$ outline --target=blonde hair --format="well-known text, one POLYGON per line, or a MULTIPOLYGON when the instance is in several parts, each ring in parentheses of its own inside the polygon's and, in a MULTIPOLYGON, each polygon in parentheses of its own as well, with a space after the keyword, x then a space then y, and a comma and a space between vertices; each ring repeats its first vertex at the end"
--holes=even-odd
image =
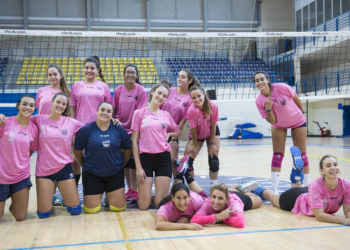
POLYGON ((217 190, 223 192, 226 196, 227 199, 229 196, 228 186, 227 185, 223 183, 219 183, 219 184, 214 185, 211 190, 211 195, 213 191, 213 190, 217 190))
POLYGON ((161 82, 153 86, 149 93, 147 100, 150 102, 152 98, 152 91, 153 93, 161 86, 165 87, 169 92, 170 90, 171 84, 170 82, 166 80, 162 80, 161 82))

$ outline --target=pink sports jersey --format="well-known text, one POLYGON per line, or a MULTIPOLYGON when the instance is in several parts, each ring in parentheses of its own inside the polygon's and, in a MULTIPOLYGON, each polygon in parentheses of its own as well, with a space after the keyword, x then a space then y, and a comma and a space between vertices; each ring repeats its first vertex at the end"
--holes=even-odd
POLYGON ((51 120, 47 115, 36 115, 31 117, 31 121, 32 121, 38 126, 39 130, 39 144, 37 157, 36 172, 36 176, 47 176, 56 173, 60 170, 67 164, 73 162, 72 154, 71 156, 70 152, 71 148, 71 143, 73 138, 84 124, 76 120, 69 117, 62 116, 60 120, 56 121, 51 120))
POLYGON ((0 184, 13 184, 30 177, 30 151, 37 151, 38 141, 38 129, 36 125, 30 121, 28 127, 23 127, 19 125, 17 121, 15 116, 6 119, 6 126, 0 126, 0 184))
POLYGON ((188 206, 184 212, 180 212, 175 206, 175 204, 172 200, 160 207, 157 213, 157 216, 160 215, 164 216, 167 221, 173 222, 178 220, 183 216, 185 216, 191 218, 200 208, 204 202, 204 201, 203 197, 198 194, 194 192, 190 191, 190 201, 188 205, 188 206))
POLYGON ((90 122, 96 121, 96 116, 98 105, 105 101, 112 102, 111 94, 108 86, 104 83, 100 81, 96 81, 95 83, 89 84, 84 81, 80 81, 75 83, 72 88, 71 93, 71 106, 76 107, 76 119, 81 122, 85 124, 92 123, 90 122))
MULTIPOLYGON (((295 128, 303 125, 306 121, 305 117, 302 112, 296 104, 293 99, 295 95, 294 91, 289 85, 281 83, 272 84, 272 98, 274 102, 272 106, 272 111, 276 118, 276 124, 271 124, 271 127, 283 129, 295 128)), ((266 106, 265 102, 267 97, 261 94, 256 98, 256 104, 259 111, 263 119, 266 119, 268 116, 266 110, 266 106)))
POLYGON ((350 204, 350 182, 347 180, 338 177, 338 185, 336 189, 332 191, 326 185, 322 177, 312 181, 308 189, 308 193, 304 193, 297 198, 296 202, 292 211, 293 214, 312 216, 314 216, 312 209, 318 209, 323 208, 325 213, 332 214, 337 212, 341 208, 342 204, 350 204))
POLYGON ((174 88, 170 88, 170 91, 167 99, 164 104, 160 107, 161 109, 170 113, 176 123, 179 124, 182 118, 188 119, 187 115, 187 111, 191 105, 192 101, 189 93, 185 95, 180 95, 178 92, 176 87, 172 87, 174 88))
POLYGON ((59 89, 54 89, 49 86, 45 86, 47 87, 43 87, 38 90, 36 98, 36 106, 39 110, 39 114, 42 115, 49 115, 51 112, 50 107, 51 109, 52 98, 53 100, 54 95, 60 92, 63 92, 59 89))
POLYGON ((139 133, 139 153, 147 153, 154 154, 164 152, 166 151, 171 152, 171 147, 167 140, 167 131, 177 131, 179 130, 178 126, 168 112, 160 110, 158 114, 154 114, 149 111, 148 107, 144 107, 146 108, 139 109, 134 112, 131 129, 139 133))
MULTIPOLYGON (((233 205, 231 209, 232 212, 232 210, 236 210, 239 212, 243 212, 244 208, 244 205, 240 198, 235 194, 233 193, 229 193, 229 196, 230 198, 225 208, 226 209, 233 205)), ((213 208, 211 204, 211 199, 209 198, 205 200, 202 206, 197 212, 198 215, 205 216, 215 214, 217 213, 213 208)), ((236 216, 237 212, 236 213, 232 213, 230 217, 232 217, 236 216)))
POLYGON ((131 124, 133 115, 135 110, 147 107, 147 92, 145 88, 138 84, 136 86, 133 90, 129 91, 126 88, 124 84, 115 89, 113 97, 113 106, 116 110, 115 118, 119 120, 128 133, 131 134, 131 124))
MULTIPOLYGON (((209 103, 211 108, 211 112, 210 117, 207 117, 198 107, 193 104, 191 104, 191 105, 187 112, 189 123, 190 121, 190 128, 196 128, 197 126, 197 139, 201 140, 206 139, 210 137, 210 134, 211 122, 219 122, 218 107, 215 102, 209 100, 209 103)), ((190 129, 190 131, 189 138, 192 138, 191 131, 190 129)))

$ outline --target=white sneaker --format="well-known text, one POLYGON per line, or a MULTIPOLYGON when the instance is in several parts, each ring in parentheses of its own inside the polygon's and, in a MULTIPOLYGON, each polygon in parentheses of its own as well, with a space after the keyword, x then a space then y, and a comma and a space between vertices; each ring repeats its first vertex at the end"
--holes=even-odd
POLYGON ((256 190, 258 188, 259 184, 255 182, 248 181, 244 181, 243 183, 238 186, 238 190, 244 193, 245 193, 256 190))
POLYGON ((106 193, 102 194, 104 195, 103 198, 103 202, 107 205, 109 205, 108 197, 107 197, 106 193))

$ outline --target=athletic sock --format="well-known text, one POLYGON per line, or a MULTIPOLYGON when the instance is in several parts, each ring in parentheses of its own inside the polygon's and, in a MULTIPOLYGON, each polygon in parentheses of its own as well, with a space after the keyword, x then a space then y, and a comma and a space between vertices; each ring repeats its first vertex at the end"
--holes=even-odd
POLYGON ((274 192, 278 190, 279 179, 280 173, 281 172, 271 172, 271 183, 272 189, 274 192))
POLYGON ((308 187, 310 184, 310 174, 304 174, 304 180, 303 181, 304 187, 308 187))
POLYGON ((80 178, 81 174, 77 174, 79 175, 75 175, 75 177, 77 188, 78 186, 78 185, 80 178))
POLYGON ((210 187, 211 187, 217 184, 218 180, 210 180, 210 187))
POLYGON ((204 191, 204 190, 200 193, 198 194, 201 195, 203 197, 208 198, 208 197, 204 191))

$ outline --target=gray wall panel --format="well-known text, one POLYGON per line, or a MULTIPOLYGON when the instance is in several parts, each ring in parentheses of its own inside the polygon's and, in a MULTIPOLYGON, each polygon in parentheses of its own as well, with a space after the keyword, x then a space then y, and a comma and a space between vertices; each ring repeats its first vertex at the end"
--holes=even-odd
POLYGON ((23 9, 22 0, 1 0, 0 3, 1 4, 0 11, 0 16, 23 16, 23 9))
MULTIPOLYGON (((92 12, 93 13, 92 17, 95 18, 101 18, 99 19, 108 18, 118 18, 118 7, 117 9, 118 1, 116 0, 99 0, 98 3, 98 10, 97 17, 95 11, 93 10, 93 6, 91 6, 92 12)), ((92 2, 93 4, 93 1, 92 2)))
POLYGON ((118 0, 118 7, 117 5, 118 13, 118 18, 129 19, 146 19, 146 0, 118 0))
POLYGON ((185 20, 203 20, 203 0, 190 0, 192 1, 186 0, 176 0, 176 15, 177 13, 176 19, 185 20))
POLYGON ((28 16, 43 17, 56 17, 57 15, 56 4, 56 0, 49 0, 51 1, 43 0, 28 0, 28 5, 27 3, 28 9, 28 16))
POLYGON ((151 19, 176 19, 176 0, 151 0, 151 19))
MULTIPOLYGON (((208 20, 231 20, 232 14, 231 16, 232 6, 232 1, 230 0, 214 0, 216 1, 211 0, 209 1, 208 2, 208 20)), ((244 1, 240 1, 243 2, 247 0, 245 0, 244 1)))
POLYGON ((60 17, 75 17, 86 18, 86 0, 73 0, 75 1, 69 0, 55 0, 58 1, 57 8, 57 16, 60 17))
POLYGON ((241 21, 245 20, 249 21, 253 20, 257 20, 257 7, 256 0, 243 0, 245 1, 239 0, 232 0, 232 15, 231 19, 234 20, 241 21))

